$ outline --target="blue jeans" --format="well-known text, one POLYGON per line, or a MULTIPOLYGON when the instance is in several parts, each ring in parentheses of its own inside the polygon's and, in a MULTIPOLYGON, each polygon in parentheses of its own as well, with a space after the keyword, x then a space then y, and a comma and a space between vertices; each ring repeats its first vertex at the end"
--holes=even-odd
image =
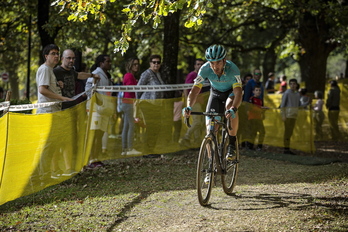
POLYGON ((122 134, 122 148, 125 149, 131 149, 133 148, 134 128, 134 119, 133 114, 134 110, 133 105, 134 104, 122 103, 122 110, 124 113, 124 122, 122 134))

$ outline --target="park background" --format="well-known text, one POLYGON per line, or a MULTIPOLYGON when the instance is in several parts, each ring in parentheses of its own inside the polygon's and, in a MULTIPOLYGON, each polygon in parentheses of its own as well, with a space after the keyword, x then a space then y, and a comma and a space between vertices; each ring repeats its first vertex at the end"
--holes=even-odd
MULTIPOLYGON (((141 59, 142 71, 148 67, 148 57, 152 54, 161 54, 163 58, 163 77, 167 84, 183 83, 185 75, 192 70, 194 58, 203 58, 206 47, 214 43, 223 44, 228 50, 228 58, 235 62, 240 69, 242 75, 252 72, 254 68, 262 68, 264 83, 268 72, 275 72, 277 76, 284 74, 291 78, 297 78, 311 95, 316 90, 326 91, 328 80, 338 79, 342 90, 342 99, 346 99, 346 84, 344 79, 347 75, 347 7, 346 1, 299 1, 284 1, 198 1, 175 1, 171 3, 164 1, 145 1, 143 6, 138 6, 136 1, 120 1, 101 3, 100 10, 89 0, 74 11, 73 2, 62 8, 63 1, 56 1, 56 5, 51 6, 52 1, 2 1, 1 6, 1 32, 0 69, 2 73, 8 73, 9 79, 1 84, 5 90, 11 90, 13 103, 32 102, 36 100, 37 89, 34 74, 42 61, 41 48, 50 43, 55 43, 62 49, 73 48, 78 55, 76 66, 78 71, 83 61, 92 66, 95 57, 99 54, 110 54, 113 61, 112 76, 119 82, 124 71, 124 61, 129 57, 137 56, 141 59), (127 12, 137 9, 131 17, 127 12), (125 27, 130 20, 133 28, 125 27), (133 20, 136 14, 143 20, 133 20), (119 40, 128 42, 120 44, 119 40), (176 3, 176 8, 170 5, 176 3)), ((41 147, 63 138, 69 142, 69 134, 61 134, 62 129, 68 129, 72 122, 86 122, 85 106, 82 104, 76 108, 50 115, 31 115, 8 113, 2 119, 3 146, 1 164, 1 189, 2 203, 36 191, 61 181, 29 182, 31 174, 39 162, 41 150, 37 150, 37 142, 41 147), (39 141, 32 135, 39 132, 39 141), (16 188, 13 188, 13 178, 16 178, 16 188), (55 128, 53 122, 59 122, 59 126, 55 128), (32 157, 27 150, 34 150, 32 157), (50 130, 55 135, 49 138, 50 130), (26 161, 33 165, 28 168, 26 161), (14 165, 20 162, 22 166, 14 165), (35 125, 30 120, 36 121, 35 125)), ((84 145, 77 162, 77 170, 87 163, 84 145)), ((346 112, 343 107, 341 118, 341 128, 346 128, 346 112)), ((82 130, 80 141, 84 141, 89 134, 82 130)), ((306 112, 304 123, 310 122, 310 112, 306 112)), ((115 158, 116 153, 103 159, 115 158)), ((279 115, 275 107, 273 115, 279 115)), ((175 100, 168 98, 168 103, 175 100)))

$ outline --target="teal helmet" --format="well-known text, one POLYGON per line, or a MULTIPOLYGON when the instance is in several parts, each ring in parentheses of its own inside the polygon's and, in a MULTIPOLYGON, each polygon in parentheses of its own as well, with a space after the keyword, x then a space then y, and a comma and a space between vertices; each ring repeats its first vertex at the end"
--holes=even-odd
POLYGON ((214 44, 207 48, 205 54, 206 60, 211 61, 217 61, 221 60, 225 58, 227 53, 224 47, 225 46, 219 45, 214 44))

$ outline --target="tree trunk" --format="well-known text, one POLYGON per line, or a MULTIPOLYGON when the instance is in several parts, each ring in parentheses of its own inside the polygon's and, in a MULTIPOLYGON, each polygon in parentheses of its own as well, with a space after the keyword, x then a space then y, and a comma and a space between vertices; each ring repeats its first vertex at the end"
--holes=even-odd
POLYGON ((275 51, 276 47, 279 46, 279 45, 286 36, 288 32, 288 30, 286 29, 282 29, 282 33, 278 36, 276 40, 273 41, 271 45, 267 50, 265 54, 262 66, 263 68, 263 83, 265 84, 268 79, 268 74, 271 72, 275 73, 275 68, 277 60, 277 55, 275 51))
POLYGON ((325 18, 319 14, 319 15, 314 16, 308 12, 305 12, 300 20, 299 29, 299 43, 302 47, 300 59, 300 67, 302 80, 306 82, 306 87, 309 93, 312 93, 317 90, 320 90, 324 92, 325 88, 326 78, 326 73, 327 59, 331 51, 336 48, 337 44, 330 41, 330 37, 328 37, 330 30, 330 26, 325 22, 325 18))
POLYGON ((273 48, 269 48, 271 49, 268 49, 264 57, 264 60, 262 65, 263 71, 263 83, 265 84, 268 79, 268 74, 271 72, 275 73, 275 67, 277 58, 277 54, 276 54, 274 49, 273 48))
MULTIPOLYGON (((175 84, 177 79, 177 65, 178 61, 179 41, 179 22, 180 12, 176 12, 171 14, 164 18, 164 38, 163 45, 164 43, 163 52, 163 62, 162 69, 163 79, 166 83, 171 84, 175 84)), ((171 91, 170 94, 172 98, 174 95, 171 91)))
POLYGON ((12 93, 11 95, 11 99, 20 99, 19 93, 19 89, 17 73, 17 67, 13 68, 10 68, 8 72, 10 77, 9 79, 10 89, 12 93))
MULTIPOLYGON (((164 29, 163 54, 162 75, 163 81, 168 84, 172 84, 176 83, 177 73, 178 54, 179 48, 179 20, 180 12, 175 12, 177 13, 170 14, 164 18, 164 29)), ((168 117, 163 119, 164 126, 161 129, 162 136, 166 137, 165 136, 172 133, 173 113, 173 106, 169 107, 165 107, 162 109, 168 117)), ((168 98, 174 98, 174 91, 169 91, 164 95, 168 98)), ((171 137, 168 137, 166 143, 171 143, 171 137)))
MULTIPOLYGON (((55 34, 51 36, 43 27, 49 20, 49 12, 51 1, 43 0, 38 0, 38 23, 37 21, 38 29, 41 41, 42 49, 47 45, 50 44, 54 44, 54 41, 58 31, 58 27, 56 33, 53 33, 55 34)), ((40 53, 40 64, 44 63, 44 59, 42 56, 41 51, 40 53)))

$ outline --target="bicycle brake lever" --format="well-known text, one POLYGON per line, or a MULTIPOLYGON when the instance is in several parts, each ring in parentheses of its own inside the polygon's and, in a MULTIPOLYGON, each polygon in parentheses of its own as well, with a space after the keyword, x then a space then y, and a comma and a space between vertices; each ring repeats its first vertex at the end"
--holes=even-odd
POLYGON ((185 117, 185 118, 184 122, 187 127, 190 128, 191 126, 190 122, 189 121, 189 117, 185 117))

